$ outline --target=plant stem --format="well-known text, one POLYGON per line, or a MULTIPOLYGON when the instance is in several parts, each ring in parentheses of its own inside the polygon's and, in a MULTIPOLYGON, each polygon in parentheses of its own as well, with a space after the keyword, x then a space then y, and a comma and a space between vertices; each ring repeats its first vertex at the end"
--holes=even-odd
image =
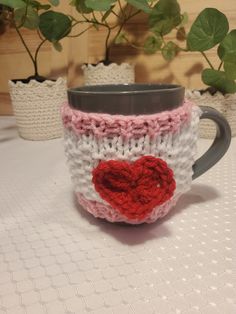
POLYGON ((128 21, 129 20, 141 12, 141 10, 137 10, 137 11, 133 13, 133 14, 128 17, 128 21))
POLYGON ((204 52, 202 51, 201 53, 211 68, 211 69, 215 69, 214 68, 212 64, 204 52))
MULTIPOLYGON (((33 64, 35 71, 36 72, 37 70, 37 68, 35 60, 26 43, 21 33, 16 25, 14 23, 14 26, 16 30, 17 34, 18 34, 21 41, 29 56, 33 64)), ((34 74, 36 75, 36 73, 34 74)))
POLYGON ((110 11, 118 18, 120 18, 118 14, 113 10, 110 11))
POLYGON ((93 11, 92 14, 92 15, 95 22, 98 22, 96 17, 93 11))
POLYGON ((132 47, 138 50, 143 51, 143 47, 142 46, 138 46, 129 41, 129 39, 125 36, 123 37, 128 44, 132 47))
MULTIPOLYGON (((133 17, 141 12, 141 10, 137 10, 137 11, 131 14, 132 10, 130 11, 128 16, 127 17, 124 10, 122 7, 120 0, 118 0, 118 2, 120 9, 122 17, 122 20, 115 24, 116 25, 110 26, 107 22, 107 21, 102 22, 98 21, 94 14, 95 13, 92 13, 94 20, 89 20, 83 13, 82 15, 84 19, 84 21, 77 21, 74 19, 74 21, 76 21, 72 26, 72 28, 76 25, 80 23, 87 23, 95 25, 103 26, 103 27, 107 28, 107 35, 105 41, 105 60, 109 62, 110 54, 110 44, 109 42, 112 30, 118 28, 118 30, 112 42, 114 42, 121 32, 126 22, 130 20, 133 17)), ((84 31, 75 35, 71 35, 67 37, 77 37, 79 36, 92 27, 93 26, 89 27, 84 31)), ((120 20, 121 18, 114 10, 110 11, 120 20)))
POLYGON ((118 30, 115 36, 114 37, 113 41, 114 43, 117 37, 118 37, 122 30, 126 22, 125 18, 122 23, 121 23, 119 28, 118 29, 118 30))
POLYGON ((37 33, 40 39, 43 40, 43 39, 39 31, 39 29, 37 29, 37 33))
POLYGON ((120 0, 118 0, 118 5, 119 3, 120 10, 122 14, 122 16, 126 17, 125 13, 122 7, 120 0))
POLYGON ((85 14, 81 13, 82 17, 84 18, 86 22, 89 22, 89 20, 86 16, 85 14))
POLYGON ((68 17, 72 18, 71 19, 71 20, 76 21, 77 21, 72 15, 68 14, 68 17))
POLYGON ((219 72, 223 64, 223 62, 222 60, 218 68, 218 70, 219 72))
POLYGON ((108 27, 108 31, 105 42, 105 60, 108 61, 109 61, 110 55, 109 43, 109 39, 111 34, 111 29, 112 28, 108 27))
POLYGON ((75 27, 77 24, 88 23, 88 21, 81 21, 77 20, 79 21, 74 20, 75 22, 76 23, 72 24, 71 28, 75 27))
POLYGON ((35 76, 38 76, 38 64, 37 60, 39 51, 42 46, 47 40, 48 39, 44 39, 39 45, 36 50, 35 55, 35 59, 34 57, 35 63, 34 61, 35 71, 35 76))
POLYGON ((86 28, 86 29, 75 35, 68 35, 67 37, 71 38, 76 37, 78 37, 84 33, 88 30, 94 26, 92 25, 90 25, 90 26, 86 28))
POLYGON ((94 24, 106 27, 108 27, 108 25, 104 23, 97 21, 99 20, 93 21, 95 20, 90 20, 85 17, 85 20, 80 20, 82 21, 78 20, 78 21, 74 19, 76 21, 73 25, 72 28, 76 25, 81 23, 85 23, 94 24))
POLYGON ((16 27, 21 28, 23 26, 26 20, 27 15, 28 11, 29 0, 27 0, 26 5, 25 12, 22 20, 20 25, 16 27))
MULTIPOLYGON (((118 30, 115 35, 113 41, 112 39, 112 43, 114 43, 116 39, 119 35, 121 32, 123 28, 126 23, 127 22, 133 17, 141 12, 141 10, 138 10, 132 14, 128 16, 125 16, 127 15, 123 14, 123 20, 121 23, 115 24, 113 27, 109 27, 107 24, 109 30, 108 33, 106 40, 105 46, 106 48, 106 60, 109 60, 109 41, 108 43, 111 34, 111 30, 117 28, 118 28, 118 30)), ((124 11, 122 12, 124 13, 124 11)))
POLYGON ((113 41, 114 43, 117 37, 118 37, 122 30, 124 26, 131 18, 140 13, 140 10, 137 11, 127 17, 123 19, 122 23, 119 25, 118 23, 115 27, 115 28, 119 26, 118 30, 115 36, 114 37, 113 41))

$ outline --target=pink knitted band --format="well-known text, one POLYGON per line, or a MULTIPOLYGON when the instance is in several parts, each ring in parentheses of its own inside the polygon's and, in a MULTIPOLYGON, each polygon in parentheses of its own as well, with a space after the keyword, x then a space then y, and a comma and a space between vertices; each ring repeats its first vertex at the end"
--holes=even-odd
POLYGON ((155 208, 154 209, 151 214, 142 221, 136 220, 131 220, 127 218, 117 211, 113 209, 110 205, 101 203, 96 201, 92 201, 87 199, 80 193, 76 193, 76 194, 79 204, 94 216, 96 217, 105 219, 111 222, 125 222, 131 224, 139 224, 144 222, 149 223, 151 223, 155 221, 160 218, 164 217, 171 209, 176 203, 180 195, 177 195, 173 198, 162 205, 155 208))
POLYGON ((93 113, 86 113, 70 108, 68 104, 64 104, 62 108, 62 115, 64 126, 68 129, 72 129, 77 135, 85 134, 87 135, 92 134, 99 138, 106 137, 122 136, 124 138, 139 138, 146 135, 153 137, 160 134, 168 132, 174 133, 179 130, 181 126, 191 118, 192 104, 187 101, 184 101, 183 105, 173 110, 150 115, 128 116, 93 113))

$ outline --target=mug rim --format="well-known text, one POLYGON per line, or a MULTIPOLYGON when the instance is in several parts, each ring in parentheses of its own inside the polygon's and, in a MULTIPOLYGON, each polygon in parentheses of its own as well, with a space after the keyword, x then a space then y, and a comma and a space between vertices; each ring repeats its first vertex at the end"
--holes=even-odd
POLYGON ((102 113, 124 115, 134 115, 151 114, 174 109, 182 105, 184 101, 185 88, 181 85, 173 84, 140 83, 133 83, 131 84, 119 84, 97 85, 92 85, 82 86, 66 90, 67 91, 69 106, 74 109, 86 112, 102 113))
POLYGON ((72 88, 68 88, 67 92, 69 93, 80 95, 117 95, 127 95, 155 93, 159 93, 174 92, 185 89, 185 87, 181 85, 175 84, 169 84, 149 83, 127 83, 123 84, 111 84, 91 85, 81 86, 72 88), (134 89, 138 87, 141 89, 134 89), (110 90, 109 88, 114 88, 110 90), (140 88, 143 87, 144 89, 140 88), (132 89, 125 89, 130 88, 132 89))

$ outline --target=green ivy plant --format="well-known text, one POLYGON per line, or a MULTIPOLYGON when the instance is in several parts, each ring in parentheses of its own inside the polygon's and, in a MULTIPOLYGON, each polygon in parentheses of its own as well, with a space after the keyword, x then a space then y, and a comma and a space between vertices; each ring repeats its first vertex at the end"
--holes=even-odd
MULTIPOLYGON (((108 31, 104 40, 105 54, 103 62, 108 65, 111 62, 110 57, 110 47, 114 44, 118 44, 122 43, 127 40, 123 31, 124 27, 132 18, 141 13, 149 15, 151 14, 153 8, 157 1, 143 0, 127 0, 122 2, 121 0, 72 0, 71 5, 75 7, 79 14, 80 19, 73 17, 73 27, 78 24, 83 23, 89 24, 85 31, 93 27, 99 30, 100 28, 104 28, 108 31)), ((77 34, 71 36, 77 37, 77 34)), ((79 36, 82 33, 78 33, 79 36)))
POLYGON ((180 6, 177 0, 160 0, 158 1, 148 1, 151 8, 148 15, 148 34, 143 42, 138 44, 131 42, 127 34, 123 33, 121 38, 118 37, 119 43, 125 42, 147 54, 152 54, 160 52, 165 60, 170 61, 175 58, 175 57, 181 49, 178 44, 170 40, 166 40, 166 35, 175 30, 177 39, 184 41, 185 37, 185 32, 184 25, 187 23, 188 17, 186 13, 182 14, 180 8, 180 6))
POLYGON ((41 48, 47 41, 51 42, 56 50, 61 51, 62 47, 60 43, 60 40, 65 37, 71 32, 72 22, 71 18, 64 14, 53 10, 53 8, 59 4, 59 0, 48 0, 47 4, 34 0, 0 0, 1 9, 0 12, 0 20, 5 26, 7 24, 15 29, 28 55, 32 62, 34 69, 34 74, 26 80, 35 79, 38 81, 45 81, 44 77, 40 76, 38 68, 38 56, 41 48), (34 52, 31 51, 22 33, 23 28, 36 31, 41 41, 34 52))
POLYGON ((220 11, 214 8, 206 8, 201 12, 193 23, 189 32, 187 35, 187 51, 195 51, 200 52, 207 62, 209 66, 209 68, 204 69, 202 73, 202 80, 206 85, 210 86, 210 92, 221 91, 223 94, 228 93, 236 93, 236 29, 229 31, 229 23, 227 17, 220 11), (219 65, 215 68, 205 52, 215 47, 217 47, 217 54, 219 58, 219 65))
POLYGON ((177 43, 171 40, 166 40, 166 35, 175 30, 177 39, 182 40, 184 39, 185 30, 184 27, 187 22, 188 18, 186 13, 181 13, 180 5, 177 0, 159 0, 154 6, 149 16, 149 35, 146 39, 143 45, 144 52, 148 54, 152 54, 158 52, 160 52, 165 60, 170 61, 175 58, 175 57, 181 49, 177 43))
POLYGON ((170 61, 181 51, 188 53, 190 51, 199 52, 207 62, 210 67, 203 70, 202 75, 202 81, 210 87, 205 90, 214 93, 218 91, 224 93, 236 93, 236 29, 229 31, 229 23, 227 17, 221 12, 214 8, 206 8, 199 14, 191 26, 190 30, 186 35, 185 26, 188 22, 188 17, 187 13, 181 14, 180 7, 177 0, 159 0, 154 6, 149 17, 149 30, 151 34, 146 39, 143 46, 145 52, 151 54, 161 52, 165 60, 170 61), (208 57, 206 52, 213 48, 217 48, 217 54, 219 58, 219 64, 215 67, 208 57), (172 31, 176 31, 176 37, 177 41, 166 41, 164 37, 172 31), (186 43, 185 47, 180 47, 180 40, 186 43))

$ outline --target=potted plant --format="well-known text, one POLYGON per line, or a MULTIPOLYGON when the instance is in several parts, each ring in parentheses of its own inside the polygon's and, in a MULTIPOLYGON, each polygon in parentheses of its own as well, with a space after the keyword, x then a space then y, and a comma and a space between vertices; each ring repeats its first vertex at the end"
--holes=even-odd
POLYGON ((156 1, 138 0, 127 0, 122 2, 119 0, 102 0, 98 1, 88 0, 73 0, 71 3, 76 9, 79 14, 79 18, 73 16, 74 24, 87 23, 88 25, 88 29, 94 27, 99 31, 101 28, 106 29, 107 32, 103 42, 104 46, 104 59, 95 64, 86 64, 82 66, 85 78, 85 85, 89 85, 119 83, 133 83, 135 79, 134 76, 134 68, 130 64, 124 63, 117 65, 111 58, 111 48, 115 43, 120 43, 123 35, 123 30, 126 24, 133 18, 141 13, 149 15, 152 11, 152 9, 156 1))
MULTIPOLYGON (((209 66, 202 71, 202 82, 209 86, 209 87, 203 90, 188 90, 186 94, 187 97, 198 105, 200 104, 213 107, 222 113, 228 121, 231 127, 233 136, 236 136, 236 29, 229 31, 229 23, 227 17, 221 12, 214 8, 206 8, 199 14, 193 23, 189 32, 186 37, 187 41, 187 47, 186 51, 195 51, 200 53, 206 61, 209 66), (207 53, 210 49, 214 49, 217 48, 216 52, 219 59, 219 61, 216 65, 208 58, 207 53)), ((200 136, 207 138, 212 138, 215 133, 215 125, 205 120, 200 129, 200 136)))
POLYGON ((60 107, 66 99, 66 80, 62 78, 55 80, 51 80, 41 75, 38 62, 39 54, 42 47, 46 42, 50 42, 56 50, 61 51, 62 47, 60 43, 61 39, 68 35, 71 30, 72 22, 71 18, 62 13, 53 11, 53 6, 60 2, 56 0, 50 0, 48 3, 31 0, 0 0, 1 10, 0 18, 5 26, 14 28, 22 43, 32 63, 33 73, 28 78, 11 80, 9 83, 10 94, 17 123, 20 136, 26 139, 35 140, 45 140, 62 136, 62 128, 60 116, 60 107), (35 51, 31 51, 22 31, 24 28, 37 33, 40 41, 35 51))

